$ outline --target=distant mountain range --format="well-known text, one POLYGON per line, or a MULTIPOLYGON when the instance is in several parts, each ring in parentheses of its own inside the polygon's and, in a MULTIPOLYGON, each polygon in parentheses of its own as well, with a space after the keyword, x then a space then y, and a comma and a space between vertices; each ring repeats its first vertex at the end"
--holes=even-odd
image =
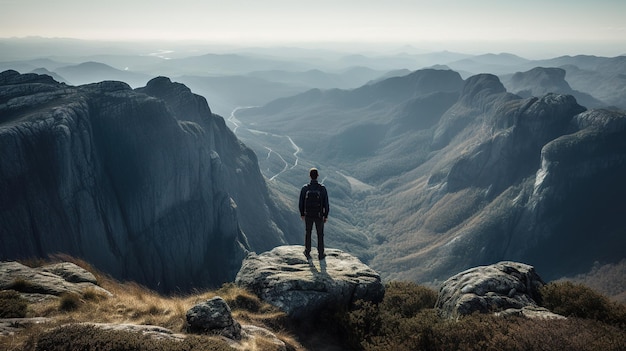
MULTIPOLYGON (((105 80, 122 80, 134 88, 143 86, 154 76, 165 76, 189 86, 196 92, 207 98, 214 112, 227 117, 235 108, 242 106, 260 106, 278 98, 295 95, 310 89, 355 89, 371 81, 407 74, 422 68, 448 68, 456 71, 465 79, 478 73, 491 73, 499 76, 506 85, 510 76, 518 72, 527 72, 537 67, 565 69, 565 79, 573 90, 586 94, 606 105, 626 109, 625 90, 626 55, 610 58, 585 55, 560 57, 542 60, 530 60, 509 53, 472 55, 445 51, 426 54, 410 47, 384 54, 349 54, 333 51, 292 48, 258 48, 236 49, 219 48, 220 53, 201 54, 203 48, 191 47, 185 44, 171 45, 173 50, 157 50, 146 43, 134 45, 115 45, 111 43, 95 43, 57 39, 31 38, 27 39, 0 39, 0 71, 10 69, 25 73, 44 68, 73 85, 98 82, 105 80)), ((581 103, 588 107, 590 100, 581 103)))

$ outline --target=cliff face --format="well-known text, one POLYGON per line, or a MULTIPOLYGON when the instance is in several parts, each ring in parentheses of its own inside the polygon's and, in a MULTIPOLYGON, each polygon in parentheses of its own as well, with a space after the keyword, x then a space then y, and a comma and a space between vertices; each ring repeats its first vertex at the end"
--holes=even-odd
POLYGON ((40 256, 62 252, 84 258, 94 265, 118 278, 135 280, 150 287, 164 291, 209 286, 232 280, 249 248, 262 250, 283 240, 272 219, 275 215, 253 152, 238 141, 220 117, 212 114, 204 98, 193 94, 184 86, 160 77, 149 82, 146 87, 134 91, 125 83, 109 81, 76 87, 60 84, 46 76, 6 71, 0 74, 0 197, 0 260, 40 256), (242 210, 258 213, 245 221, 237 214, 242 210))
POLYGON ((551 94, 524 99, 506 92, 492 75, 477 75, 469 78, 458 103, 445 113, 435 132, 434 145, 442 149, 433 158, 436 164, 426 164, 421 170, 429 180, 410 190, 412 198, 426 199, 419 203, 417 215, 421 221, 418 234, 438 238, 409 258, 414 266, 406 269, 422 279, 435 279, 448 273, 477 264, 486 264, 504 259, 531 262, 542 270, 549 280, 586 271, 594 261, 615 262, 623 258, 623 248, 626 243, 623 233, 624 224, 621 214, 626 208, 623 201, 626 191, 623 180, 626 176, 626 114, 606 110, 586 110, 570 95, 551 94))

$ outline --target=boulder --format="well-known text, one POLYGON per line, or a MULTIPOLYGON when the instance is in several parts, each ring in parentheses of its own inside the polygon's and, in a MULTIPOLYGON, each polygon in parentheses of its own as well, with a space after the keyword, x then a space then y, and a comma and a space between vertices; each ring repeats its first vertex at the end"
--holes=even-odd
POLYGON ((0 262, 0 290, 7 290, 11 289, 24 293, 50 295, 58 296, 64 293, 74 293, 81 294, 88 288, 94 289, 108 295, 112 295, 108 291, 96 285, 96 281, 92 274, 81 268, 71 263, 65 263, 49 265, 36 268, 32 268, 11 260, 10 262, 0 262))
POLYGON ((31 318, 0 318, 0 336, 9 336, 13 335, 23 329, 31 326, 36 325, 53 322, 53 318, 43 317, 33 317, 31 318))
POLYGON ((440 288, 436 307, 441 316, 449 318, 455 318, 477 312, 486 313, 506 311, 509 315, 514 314, 514 310, 518 310, 520 315, 532 317, 532 313, 525 313, 521 310, 530 311, 537 311, 540 296, 539 289, 545 284, 532 266, 521 263, 504 261, 492 265, 475 267, 460 273, 446 280, 440 288))
POLYGON ((186 312, 186 318, 189 331, 197 333, 216 333, 224 336, 230 339, 241 340, 241 325, 233 319, 230 307, 222 298, 218 296, 196 305, 186 312))
POLYGON ((337 249, 327 249, 325 261, 307 260, 303 253, 304 246, 279 246, 270 251, 260 254, 250 253, 244 261, 235 281, 239 285, 253 292, 263 300, 283 310, 290 318, 299 319, 320 313, 325 309, 330 309, 340 307, 350 307, 356 300, 363 300, 376 302, 381 301, 384 295, 384 288, 379 274, 363 263, 356 257, 337 249))
POLYGON ((49 272, 57 275, 63 278, 67 281, 73 283, 80 283, 84 282, 88 283, 97 284, 96 277, 92 273, 73 263, 69 262, 62 262, 60 263, 43 266, 40 270, 45 272, 49 272))
POLYGON ((119 323, 81 323, 82 325, 95 327, 102 330, 131 332, 144 335, 156 340, 169 340, 180 341, 184 340, 185 334, 175 333, 170 329, 154 325, 141 325, 125 323, 117 324, 119 323))
MULTIPOLYGON (((241 344, 248 342, 249 343, 256 344, 258 339, 262 339, 271 344, 275 347, 274 349, 278 351, 287 351, 287 345, 281 340, 272 332, 264 328, 252 325, 242 325, 242 337, 241 344)), ((237 347, 236 343, 233 347, 237 347)))

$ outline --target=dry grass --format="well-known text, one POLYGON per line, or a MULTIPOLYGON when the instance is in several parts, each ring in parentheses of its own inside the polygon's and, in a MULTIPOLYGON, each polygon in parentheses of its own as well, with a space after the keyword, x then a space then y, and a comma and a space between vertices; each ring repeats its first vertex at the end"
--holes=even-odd
MULTIPOLYGON (((82 295, 70 294, 36 303, 29 303, 24 317, 46 317, 52 319, 49 323, 27 326, 10 337, 0 337, 0 350, 34 350, 36 342, 47 330, 69 323, 79 323, 84 322, 120 324, 155 325, 167 328, 176 333, 185 333, 186 312, 196 304, 218 296, 222 297, 232 309, 233 317, 242 324, 249 324, 272 330, 278 330, 277 336, 287 344, 292 351, 301 349, 294 337, 284 330, 285 315, 274 307, 261 301, 253 294, 233 284, 227 284, 216 290, 200 292, 184 296, 163 296, 145 287, 133 282, 120 282, 96 270, 84 261, 68 257, 62 256, 62 260, 74 263, 92 272, 96 277, 101 287, 109 291, 112 296, 96 289, 86 289, 82 295)), ((242 350, 271 350, 277 347, 270 338, 260 337, 244 342, 238 348, 242 350)), ((30 266, 37 266, 51 262, 29 261, 30 266)), ((98 333, 98 337, 104 337, 98 333)))

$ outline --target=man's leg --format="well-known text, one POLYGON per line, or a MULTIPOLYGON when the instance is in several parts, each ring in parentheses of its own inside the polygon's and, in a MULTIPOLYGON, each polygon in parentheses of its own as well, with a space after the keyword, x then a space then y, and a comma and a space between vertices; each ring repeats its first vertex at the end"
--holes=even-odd
POLYGON ((307 258, 310 258, 311 244, 311 239, 312 231, 314 220, 313 218, 305 217, 305 251, 304 253, 307 258))
POLYGON ((318 256, 320 260, 324 258, 325 257, 324 248, 324 222, 323 218, 319 218, 321 219, 315 219, 315 224, 317 236, 318 256))

